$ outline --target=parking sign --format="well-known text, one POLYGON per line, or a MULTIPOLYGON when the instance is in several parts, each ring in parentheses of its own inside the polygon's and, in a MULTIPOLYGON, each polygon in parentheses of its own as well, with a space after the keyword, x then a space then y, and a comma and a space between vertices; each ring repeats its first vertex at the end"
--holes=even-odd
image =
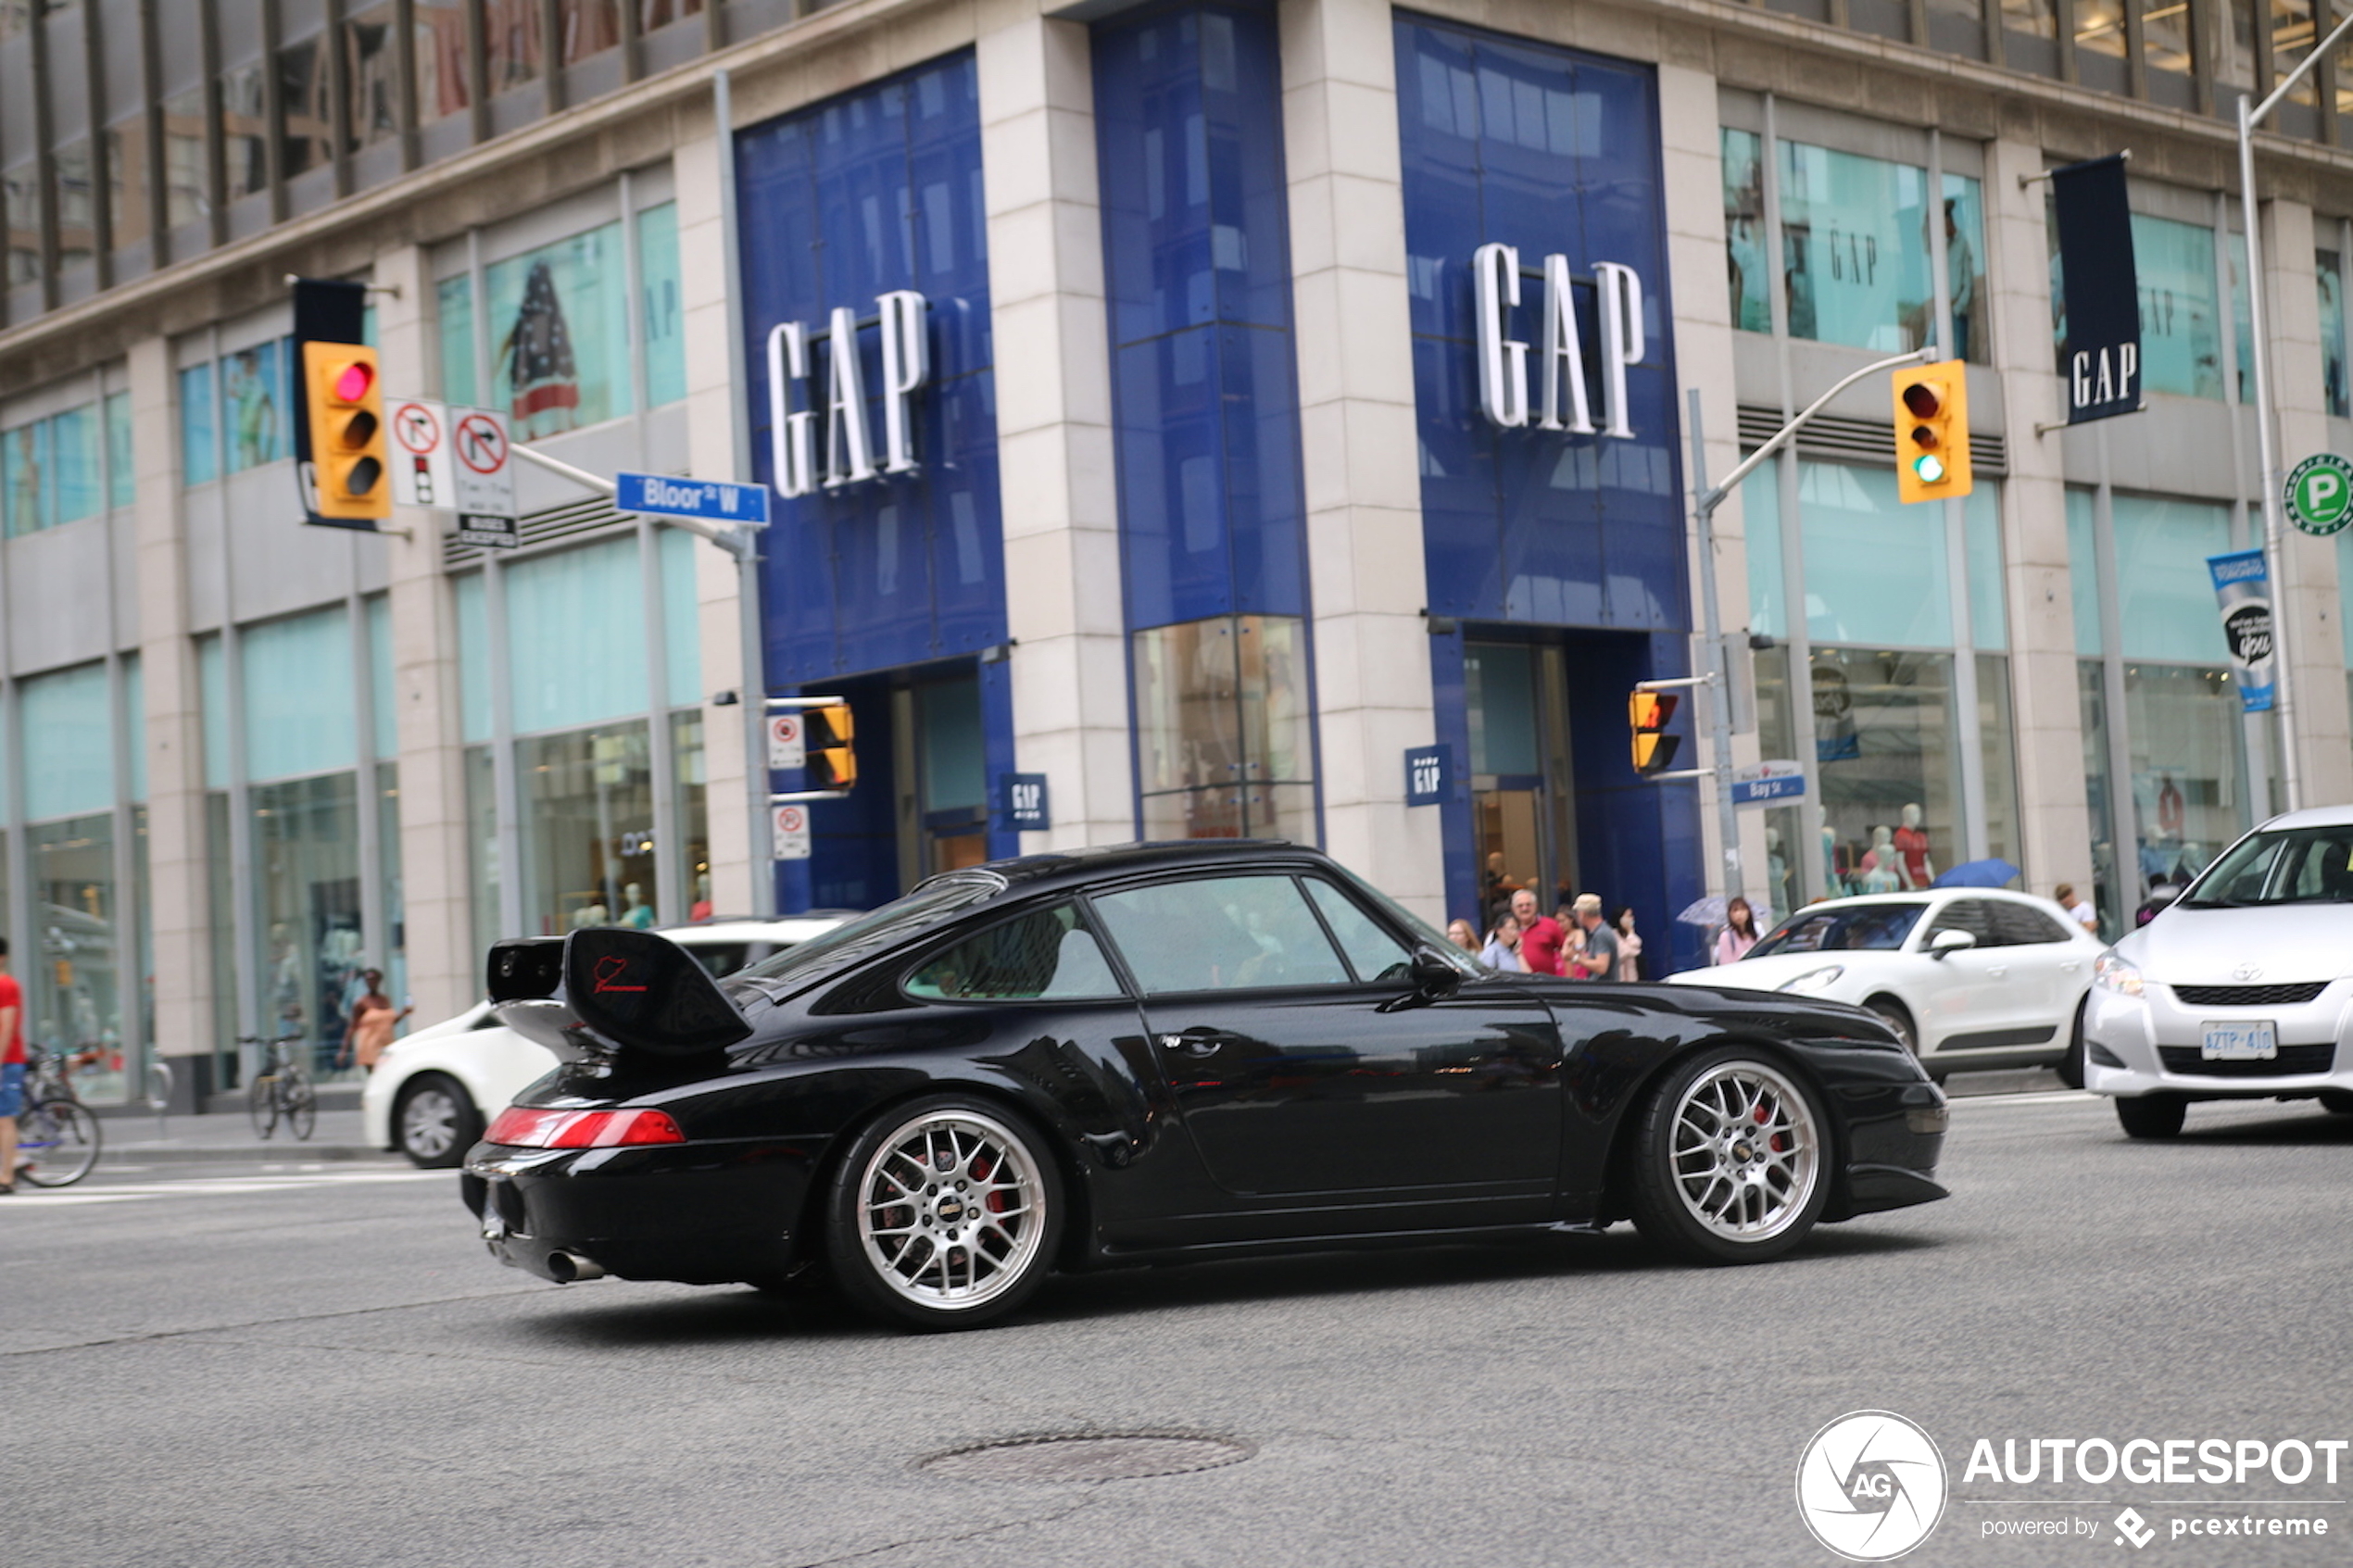
POLYGON ((806 766, 805 730, 802 718, 798 712, 773 713, 768 720, 768 768, 773 771, 800 769, 806 766))
POLYGON ((806 808, 799 805, 785 805, 773 808, 773 859, 779 860, 810 859, 812 855, 812 842, 806 808))

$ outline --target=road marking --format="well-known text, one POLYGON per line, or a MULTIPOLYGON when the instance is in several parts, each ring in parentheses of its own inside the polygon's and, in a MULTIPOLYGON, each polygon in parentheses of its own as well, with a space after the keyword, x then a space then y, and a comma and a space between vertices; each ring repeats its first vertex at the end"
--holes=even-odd
POLYGON ((454 1172, 396 1170, 321 1172, 314 1173, 232 1177, 196 1177, 182 1181, 114 1185, 89 1188, 43 1189, 27 1185, 19 1187, 18 1198, 30 1200, 0 1204, 0 1213, 40 1208, 121 1202, 176 1197, 221 1197, 364 1185, 451 1180, 454 1172))
POLYGON ((1981 1104, 2012 1106, 2078 1105, 2096 1103, 2108 1098, 2084 1091, 2061 1090, 2033 1093, 1957 1097, 1948 1099, 1948 1106, 1955 1107, 1981 1104))

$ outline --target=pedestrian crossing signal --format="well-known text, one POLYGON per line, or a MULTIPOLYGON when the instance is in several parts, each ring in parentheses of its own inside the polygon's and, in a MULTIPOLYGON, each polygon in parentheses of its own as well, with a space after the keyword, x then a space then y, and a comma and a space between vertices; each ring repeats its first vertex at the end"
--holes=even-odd
POLYGON ((302 344, 304 387, 318 518, 345 521, 389 519, 393 510, 388 473, 389 451, 376 350, 360 345, 309 341, 302 344))
POLYGON ((1680 737, 1664 733, 1679 706, 1680 698, 1672 694, 1635 691, 1629 699, 1632 763, 1637 773, 1647 778, 1669 770, 1680 745, 1680 737))
POLYGON ((811 789, 847 792, 855 785, 858 771, 854 749, 854 720, 851 708, 846 704, 830 704, 803 710, 807 782, 811 789))
POLYGON ((1900 500, 1909 502, 1965 496, 1972 488, 1966 390, 1966 368, 1962 361, 1950 360, 1894 372, 1893 379, 1894 431, 1900 500))

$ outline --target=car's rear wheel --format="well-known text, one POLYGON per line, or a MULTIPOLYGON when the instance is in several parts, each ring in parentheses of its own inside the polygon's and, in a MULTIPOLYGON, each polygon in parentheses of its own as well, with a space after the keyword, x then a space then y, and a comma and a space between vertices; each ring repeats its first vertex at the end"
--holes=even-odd
POLYGON ((1756 1052, 1729 1047, 1699 1055, 1672 1071, 1641 1112, 1629 1201, 1636 1225, 1652 1243, 1696 1262, 1759 1262, 1783 1253, 1803 1240, 1817 1221, 1827 1198, 1831 1153, 1826 1117, 1808 1090, 1788 1071, 1756 1052))
POLYGON ((2067 1088, 2081 1090, 2084 1085, 2086 1057, 2084 1023, 2088 1000, 2087 997, 2075 1010, 2066 1052, 2056 1066, 2057 1074, 2067 1088))
POLYGON ((2187 1101, 2176 1095, 2155 1094, 2133 1098, 2118 1098, 2115 1102, 2118 1118, 2125 1133, 2133 1139, 2170 1139, 2179 1135, 2184 1123, 2187 1101))
POLYGON ((894 1323, 924 1331, 972 1327, 1001 1320, 1028 1300, 1051 1267, 1063 1223, 1063 1192, 1059 1172, 1042 1138, 1008 1112, 976 1097, 951 1093, 925 1097, 875 1120, 854 1137, 833 1178, 828 1198, 826 1248, 831 1274, 853 1305, 894 1323))
POLYGON ((402 1089, 394 1112, 394 1132, 397 1148, 414 1165, 423 1169, 446 1169, 459 1166, 484 1129, 481 1113, 463 1085, 441 1073, 422 1073, 402 1089))

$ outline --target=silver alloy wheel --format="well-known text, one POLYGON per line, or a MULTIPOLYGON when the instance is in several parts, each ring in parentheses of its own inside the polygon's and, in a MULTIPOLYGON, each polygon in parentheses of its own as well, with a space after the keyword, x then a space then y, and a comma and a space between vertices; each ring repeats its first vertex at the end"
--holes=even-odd
POLYGON ((913 1119, 893 1132, 868 1160, 860 1181, 857 1221, 861 1243, 876 1279, 902 1298, 933 1311, 963 1311, 985 1305, 1027 1277, 1046 1229, 1046 1186, 1033 1157, 1017 1134, 990 1116, 965 1110, 934 1110, 913 1119))
POLYGON ((1779 1236, 1805 1214, 1819 1177, 1821 1143, 1814 1114, 1805 1095, 1779 1072, 1754 1060, 1731 1060, 1713 1068, 1691 1085, 1674 1112, 1670 1155, 1675 1190, 1688 1211, 1712 1233, 1730 1240, 1753 1244, 1779 1236))
POLYGON ((401 1109, 400 1138, 403 1150, 415 1159, 434 1160, 447 1156, 455 1143, 461 1111, 454 1096, 445 1089, 428 1086, 411 1093, 401 1109))

